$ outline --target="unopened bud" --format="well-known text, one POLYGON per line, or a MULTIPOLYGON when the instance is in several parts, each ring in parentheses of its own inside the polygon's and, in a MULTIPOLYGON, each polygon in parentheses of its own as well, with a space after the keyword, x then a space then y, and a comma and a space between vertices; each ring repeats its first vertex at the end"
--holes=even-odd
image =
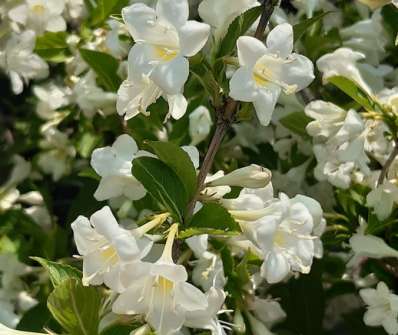
POLYGON ((265 168, 258 165, 252 164, 252 165, 242 168, 236 170, 226 175, 211 182, 208 186, 224 186, 222 185, 237 186, 251 188, 262 188, 266 186, 270 182, 272 174, 269 170, 265 168))

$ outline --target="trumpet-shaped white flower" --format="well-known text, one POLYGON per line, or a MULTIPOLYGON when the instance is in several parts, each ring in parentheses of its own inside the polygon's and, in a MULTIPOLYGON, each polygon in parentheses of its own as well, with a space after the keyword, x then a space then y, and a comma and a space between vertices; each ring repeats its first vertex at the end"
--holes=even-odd
POLYGON ((184 326, 191 328, 200 329, 205 329, 210 331, 212 335, 225 335, 224 327, 222 325, 218 320, 217 315, 221 309, 225 299, 226 295, 223 290, 212 287, 206 292, 207 303, 208 301, 208 308, 206 309, 193 311, 187 314, 184 326))
POLYGON ((54 119, 56 115, 55 111, 60 108, 65 106, 69 104, 69 95, 70 93, 67 88, 57 86, 56 84, 51 82, 47 85, 43 86, 36 86, 33 88, 33 92, 39 100, 36 108, 36 112, 41 119, 48 120, 54 119))
POLYGON ((65 31, 66 29, 66 22, 62 16, 65 6, 64 0, 25 0, 24 3, 12 9, 8 14, 10 19, 25 27, 25 29, 29 29, 34 31, 39 35, 43 34, 46 31, 54 32, 65 31))
MULTIPOLYGON (((127 274, 123 267, 127 264, 131 263, 135 264, 148 254, 152 246, 153 242, 148 238, 144 236, 146 232, 167 220, 168 214, 164 214, 160 215, 145 225, 131 231, 121 228, 107 205, 90 217, 90 220, 83 216, 79 216, 72 224, 72 228, 74 233, 74 237, 79 254, 83 256, 83 285, 99 285, 104 283, 109 287, 118 292, 123 291, 125 287, 127 278, 130 278, 132 274, 127 274)), ((139 276, 137 269, 134 274, 139 276)))
POLYGON ((365 76, 360 65, 365 65, 358 62, 367 58, 363 53, 347 48, 339 48, 333 52, 324 55, 317 60, 317 66, 319 71, 323 73, 323 82, 327 83, 329 78, 336 76, 343 76, 353 81, 369 94, 372 94, 373 89, 365 76))
POLYGON ((111 92, 106 92, 101 88, 97 86, 95 73, 93 71, 89 71, 89 72, 78 80, 73 89, 73 96, 75 101, 80 108, 83 112, 86 117, 91 118, 98 112, 108 115, 114 113, 115 110, 116 94, 111 92))
POLYGON ((24 82, 27 83, 32 79, 42 79, 48 76, 49 70, 47 63, 37 55, 33 53, 35 46, 35 35, 33 31, 28 30, 18 35, 14 33, 12 33, 3 50, 0 50, 0 68, 3 68, 10 78, 13 92, 16 94, 22 94, 24 82))
POLYGON ((360 2, 369 7, 370 9, 375 10, 388 4, 391 3, 397 7, 398 7, 398 1, 396 0, 357 0, 360 2))
POLYGON ((223 200, 223 204, 230 210, 230 214, 239 222, 245 236, 252 244, 251 248, 264 260, 261 270, 261 275, 270 283, 275 283, 281 281, 292 271, 296 272, 309 273, 314 257, 322 257, 322 251, 319 238, 325 228, 325 222, 322 218, 322 210, 320 206, 315 200, 302 196, 297 196, 290 200, 286 195, 281 194, 279 199, 273 198, 271 184, 264 189, 252 190, 243 189, 238 199, 223 200))
POLYGON ((370 171, 367 165, 369 159, 365 152, 365 145, 366 135, 364 123, 357 112, 353 110, 345 111, 339 107, 333 104, 320 101, 314 101, 306 106, 305 113, 316 120, 309 123, 307 127, 307 132, 314 137, 315 144, 313 148, 318 164, 314 171, 317 179, 321 181, 326 179, 332 184, 341 188, 345 188, 349 187, 353 174, 358 170, 365 174, 369 174, 370 171))
POLYGON ((313 69, 313 65, 309 59, 299 54, 293 53, 293 30, 290 24, 286 23, 277 26, 268 34, 266 45, 252 37, 243 36, 239 38, 237 43, 239 63, 241 67, 235 72, 230 82, 230 96, 236 100, 248 102, 253 102, 256 112, 261 124, 268 125, 279 97, 282 91, 288 94, 293 94, 308 86, 314 78, 313 69))
POLYGON ((200 106, 194 110, 189 116, 189 132, 191 139, 191 145, 196 145, 205 140, 210 132, 213 122, 211 118, 209 110, 205 106, 200 106))
POLYGON ((370 192, 367 196, 367 205, 373 208, 379 220, 384 220, 389 217, 392 212, 394 204, 398 204, 398 187, 387 179, 384 183, 378 186, 370 192))
POLYGON ((38 164, 45 173, 51 174, 54 181, 58 180, 72 169, 72 159, 76 156, 76 151, 74 147, 70 145, 68 138, 66 134, 53 127, 45 129, 43 132, 44 138, 40 143, 41 148, 45 150, 39 154, 38 160, 38 164))
POLYGON ((186 239, 186 242, 195 255, 197 259, 194 263, 194 268, 192 272, 192 280, 194 284, 200 286, 207 292, 212 287, 219 289, 223 288, 226 283, 226 279, 224 275, 223 263, 220 257, 216 254, 208 250, 208 235, 204 234, 205 235, 194 236, 186 239))
POLYGON ((147 110, 149 106, 162 96, 167 100, 169 107, 169 112, 166 118, 170 115, 175 119, 179 119, 185 114, 188 103, 185 98, 181 93, 171 94, 166 93, 151 79, 149 75, 144 72, 145 67, 141 62, 142 60, 133 61, 141 56, 136 57, 137 50, 133 47, 129 53, 128 66, 128 78, 123 82, 118 91, 117 96, 117 102, 116 106, 118 114, 123 116, 127 120, 141 114, 148 116, 150 114, 147 110))
POLYGON ((145 196, 146 190, 138 180, 131 174, 132 162, 137 155, 144 155, 147 153, 138 151, 137 143, 128 134, 123 134, 118 137, 111 147, 109 146, 102 148, 95 149, 92 154, 91 161, 91 165, 98 175, 102 177, 99 185, 93 196, 100 201, 118 197, 123 195, 132 200, 136 200, 145 196))
POLYGON ((361 297, 367 306, 367 310, 364 315, 364 323, 368 326, 375 327, 382 326, 389 335, 394 335, 398 334, 398 296, 392 293, 384 282, 379 282, 376 289, 367 288, 359 291, 361 297))
POLYGON ((193 56, 201 50, 207 41, 210 30, 210 27, 206 24, 195 21, 188 21, 189 9, 188 0, 158 0, 155 10, 141 3, 134 4, 122 10, 122 15, 130 33, 136 43, 133 47, 135 54, 142 60, 145 65, 145 70, 142 71, 166 94, 174 95, 180 93, 189 75, 189 61, 184 57, 189 57, 193 56))
POLYGON ((250 166, 245 167, 235 170, 228 174, 217 179, 213 180, 207 185, 211 187, 218 186, 226 186, 224 185, 233 186, 237 186, 251 188, 262 188, 266 186, 270 182, 271 178, 271 172, 265 168, 255 164, 251 164, 250 166))
POLYGON ((198 9, 200 17, 214 29, 214 33, 216 40, 222 38, 225 34, 229 26, 235 18, 251 8, 261 5, 257 0, 220 0, 216 1, 208 0, 203 0, 200 4, 198 9))
POLYGON ((249 299, 248 305, 250 310, 252 311, 256 318, 263 322, 269 329, 275 324, 280 322, 286 318, 286 314, 282 308, 278 301, 271 299, 272 298, 262 299, 255 296, 251 302, 249 299))
POLYGON ((388 42, 388 36, 383 26, 383 19, 380 12, 374 12, 371 18, 359 21, 350 26, 340 30, 340 33, 343 39, 343 44, 344 46, 363 53, 366 57, 367 62, 373 65, 378 65, 385 55, 385 47, 388 42))
MULTIPOLYGON (((205 310, 209 307, 207 297, 198 289, 192 285, 186 282, 188 277, 186 269, 182 265, 178 265, 173 262, 172 255, 172 248, 174 240, 178 227, 175 223, 171 228, 162 255, 157 262, 151 264, 141 265, 147 270, 146 274, 135 280, 131 281, 131 285, 119 296, 113 305, 113 312, 120 314, 126 314, 130 315, 139 314, 145 315, 145 319, 155 330, 158 335, 169 335, 174 334, 179 331, 191 313, 196 311, 205 310)), ((135 271, 139 270, 139 266, 133 266, 129 271, 135 271)))

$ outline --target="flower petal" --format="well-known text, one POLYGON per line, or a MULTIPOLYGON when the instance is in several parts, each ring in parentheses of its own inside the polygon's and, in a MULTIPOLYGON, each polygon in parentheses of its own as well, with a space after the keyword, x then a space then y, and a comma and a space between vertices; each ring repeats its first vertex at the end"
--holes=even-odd
POLYGON ((263 126, 267 126, 270 123, 274 109, 279 97, 281 90, 278 86, 273 85, 269 85, 263 88, 258 91, 256 98, 253 103, 256 111, 257 116, 260 122, 263 126))
POLYGON ((292 26, 288 23, 285 23, 278 25, 268 34, 266 42, 267 47, 271 53, 275 54, 283 58, 287 57, 292 53, 293 47, 293 30, 292 26))
POLYGON ((189 64, 188 60, 183 57, 177 57, 172 60, 168 62, 158 65, 153 72, 151 78, 164 92, 171 95, 180 93, 184 84, 188 78, 189 74, 189 64))
POLYGON ((188 103, 185 97, 181 94, 176 94, 174 95, 169 95, 168 94, 167 99, 169 106, 169 112, 173 119, 177 120, 181 118, 186 112, 188 103))
POLYGON ((126 134, 124 134, 119 136, 113 144, 112 146, 115 150, 118 156, 119 156, 127 161, 129 161, 133 160, 135 153, 137 153, 138 149, 138 147, 134 139, 130 136, 126 134))
POLYGON ((115 218, 109 206, 105 206, 93 214, 90 218, 90 222, 95 226, 95 230, 109 240, 109 241, 113 239, 113 237, 119 233, 121 228, 120 228, 118 223, 115 218))
POLYGON ((239 62, 241 66, 246 66, 250 68, 254 66, 259 58, 260 58, 267 52, 267 48, 262 42, 257 39, 253 37, 247 36, 241 36, 237 41, 237 45, 239 62))
POLYGON ((279 282, 283 280, 288 274, 290 270, 290 267, 285 257, 282 255, 275 252, 268 253, 268 255, 261 268, 261 274, 270 284, 279 282))
POLYGON ((184 56, 189 57, 193 56, 199 52, 203 48, 207 41, 210 33, 210 26, 207 24, 195 21, 187 21, 179 30, 179 35, 181 52, 184 56))
POLYGON ((183 26, 187 22, 189 14, 189 6, 187 0, 157 0, 156 11, 159 17, 166 19, 169 23, 173 24, 177 28, 183 26))
POLYGON ((230 97, 236 100, 241 101, 248 102, 252 102, 256 99, 257 95, 257 87, 254 81, 252 71, 247 67, 245 66, 238 69, 233 75, 230 82, 230 97))

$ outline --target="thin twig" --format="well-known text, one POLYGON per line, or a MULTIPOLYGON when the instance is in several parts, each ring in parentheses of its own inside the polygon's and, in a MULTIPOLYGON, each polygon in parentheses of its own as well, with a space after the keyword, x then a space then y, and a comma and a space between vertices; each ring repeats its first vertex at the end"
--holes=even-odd
MULTIPOLYGON (((222 108, 217 111, 217 125, 199 173, 197 181, 197 190, 194 196, 189 203, 187 207, 186 214, 188 218, 192 216, 196 201, 204 187, 206 177, 210 171, 219 148, 225 135, 235 118, 235 116, 239 103, 232 98, 228 98, 222 108)), ((255 35, 256 39, 262 40, 264 33, 274 9, 275 4, 275 0, 265 0, 262 5, 263 7, 262 14, 255 35)))
POLYGON ((379 177, 377 182, 377 186, 378 186, 382 185, 386 177, 391 166, 398 154, 398 141, 395 141, 395 146, 393 150, 385 163, 382 169, 379 177))

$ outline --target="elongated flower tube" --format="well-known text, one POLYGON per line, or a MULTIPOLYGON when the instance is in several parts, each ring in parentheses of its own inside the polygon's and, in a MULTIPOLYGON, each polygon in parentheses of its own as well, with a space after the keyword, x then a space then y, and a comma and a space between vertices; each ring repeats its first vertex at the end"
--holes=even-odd
POLYGON ((208 308, 208 301, 206 295, 194 286, 186 282, 188 278, 187 272, 184 266, 175 264, 172 258, 172 249, 174 241, 178 228, 178 224, 173 224, 170 229, 162 255, 156 263, 139 263, 130 266, 130 271, 126 271, 126 273, 139 272, 141 273, 146 272, 139 278, 135 278, 131 280, 130 285, 117 299, 113 305, 113 312, 120 314, 126 314, 130 315, 141 314, 145 316, 145 320, 155 329, 157 334, 162 335, 166 335, 173 334, 181 328, 186 320, 187 315, 195 311, 204 310, 208 308))

